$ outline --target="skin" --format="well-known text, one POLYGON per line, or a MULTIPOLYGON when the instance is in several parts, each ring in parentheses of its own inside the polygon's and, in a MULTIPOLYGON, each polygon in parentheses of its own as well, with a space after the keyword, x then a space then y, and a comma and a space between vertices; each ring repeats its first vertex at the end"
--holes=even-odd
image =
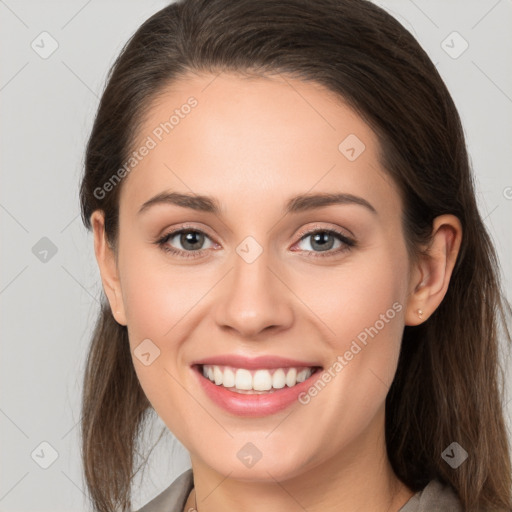
MULTIPOLYGON (((132 360, 143 390, 163 421, 190 453, 195 485, 184 510, 193 507, 195 490, 199 511, 332 511, 336 510, 357 511, 398 511, 414 493, 395 476, 387 457, 384 433, 385 399, 396 370, 404 325, 416 325, 428 319, 445 295, 461 241, 461 225, 457 218, 447 214, 435 219, 429 255, 413 263, 408 257, 401 222, 402 207, 397 188, 378 163, 379 140, 367 124, 336 96, 317 84, 298 81, 282 75, 266 78, 248 78, 226 73, 218 75, 188 75, 172 85, 151 107, 140 131, 139 143, 192 95, 199 103, 124 179, 120 199, 119 236, 116 251, 105 242, 102 211, 92 214, 95 250, 103 285, 117 323, 127 325, 132 352, 147 337, 160 349, 160 356, 147 367, 135 356, 132 360), (210 401, 199 386, 189 364, 194 360, 225 353, 253 356, 270 354, 317 362, 328 369, 366 327, 372 326, 396 301, 403 307, 307 406, 296 403, 280 413, 256 418, 244 418, 228 413, 210 401), (332 205, 300 213, 282 214, 286 200, 297 193, 342 192, 362 197, 374 206, 376 214, 357 204, 332 205), (184 225, 205 232, 202 257, 192 258, 168 254, 153 242, 161 235, 184 225), (168 204, 154 206, 138 216, 138 210, 144 202, 164 190, 215 196, 221 205, 221 216, 168 204), (336 254, 342 244, 335 237, 328 257, 310 236, 300 237, 300 229, 337 229, 358 242, 355 248, 336 254), (249 265, 235 250, 247 236, 252 236, 262 248, 262 254, 249 265), (337 147, 351 133, 365 143, 365 150, 350 162, 337 147), (236 457, 245 442, 253 442, 263 455, 250 469, 236 457)), ((166 243, 185 252, 179 235, 166 243)))

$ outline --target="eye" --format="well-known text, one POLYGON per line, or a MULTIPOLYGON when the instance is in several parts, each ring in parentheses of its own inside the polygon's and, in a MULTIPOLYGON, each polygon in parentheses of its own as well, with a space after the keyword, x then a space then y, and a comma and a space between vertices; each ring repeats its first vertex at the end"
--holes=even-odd
MULTIPOLYGON (((208 248, 203 247, 205 240, 210 240, 211 243, 210 248, 214 245, 209 236, 201 230, 181 227, 164 235, 154 242, 164 251, 180 257, 191 258, 201 257, 206 253, 208 248), (177 248, 171 244, 179 244, 182 248, 177 248)), ((339 231, 332 229, 321 229, 317 228, 300 234, 301 238, 297 244, 303 244, 306 240, 311 239, 310 243, 305 243, 306 247, 299 248, 302 252, 311 253, 307 256, 318 257, 322 257, 333 256, 349 250, 356 246, 356 242, 339 231), (332 250, 337 241, 338 247, 332 250)))
POLYGON ((301 234, 301 239, 298 243, 304 242, 311 238, 310 243, 303 244, 307 247, 301 249, 311 253, 311 257, 321 257, 332 256, 352 249, 357 244, 353 239, 349 238, 339 231, 332 229, 317 229, 319 228, 301 234), (336 243, 338 241, 338 246, 335 250, 331 250, 336 243), (311 247, 310 250, 307 246, 311 247))
POLYGON ((166 234, 155 242, 158 245, 165 251, 177 255, 185 257, 201 257, 206 250, 202 248, 205 240, 210 238, 203 231, 194 229, 184 229, 182 228, 166 234), (176 248, 168 244, 172 241, 179 244, 180 244, 183 249, 176 248))

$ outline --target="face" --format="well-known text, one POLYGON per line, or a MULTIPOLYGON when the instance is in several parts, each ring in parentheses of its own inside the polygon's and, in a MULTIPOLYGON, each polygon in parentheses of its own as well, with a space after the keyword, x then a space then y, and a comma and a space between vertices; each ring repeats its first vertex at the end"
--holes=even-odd
POLYGON ((286 479, 343 455, 348 459, 383 436, 385 399, 396 370, 409 288, 409 264, 401 223, 401 204, 398 191, 378 162, 379 141, 368 125, 335 95, 316 84, 284 78, 245 78, 232 74, 186 76, 154 101, 145 119, 134 150, 143 155, 122 182, 116 267, 120 288, 115 309, 116 320, 127 325, 135 369, 143 389, 158 415, 189 451, 192 458, 225 475, 250 480, 286 479), (196 203, 173 202, 171 193, 192 195, 196 203), (217 384, 201 374, 208 371, 217 384), (211 202, 198 200, 197 196, 208 196, 211 202), (260 392, 247 392, 251 385, 260 392))

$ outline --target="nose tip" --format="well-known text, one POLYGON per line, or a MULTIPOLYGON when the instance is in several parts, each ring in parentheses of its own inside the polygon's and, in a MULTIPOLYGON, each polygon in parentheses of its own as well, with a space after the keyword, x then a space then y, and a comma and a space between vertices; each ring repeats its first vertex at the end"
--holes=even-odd
MULTIPOLYGON (((291 325, 293 318, 289 291, 276 276, 268 264, 266 256, 262 252, 252 263, 248 263, 244 257, 238 257, 233 269, 224 281, 222 297, 219 298, 216 309, 216 323, 225 330, 230 329, 245 338, 254 338, 262 333, 275 332, 291 325)), ((254 246, 251 241, 247 240, 248 255, 254 256, 254 246)))

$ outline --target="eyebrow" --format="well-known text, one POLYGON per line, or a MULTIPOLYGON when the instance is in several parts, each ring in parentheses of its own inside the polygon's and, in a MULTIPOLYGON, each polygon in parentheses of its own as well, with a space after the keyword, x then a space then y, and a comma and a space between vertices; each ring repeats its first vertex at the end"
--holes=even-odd
MULTIPOLYGON (((328 206, 333 205, 355 204, 366 208, 374 214, 378 215, 376 209, 366 200, 361 197, 350 194, 342 193, 320 193, 316 194, 303 194, 295 196, 288 200, 285 207, 285 213, 297 213, 328 206)), ((173 192, 163 192, 153 197, 144 203, 139 210, 138 215, 155 205, 162 204, 169 204, 217 215, 221 216, 221 210, 219 202, 214 197, 193 194, 173 192)))

